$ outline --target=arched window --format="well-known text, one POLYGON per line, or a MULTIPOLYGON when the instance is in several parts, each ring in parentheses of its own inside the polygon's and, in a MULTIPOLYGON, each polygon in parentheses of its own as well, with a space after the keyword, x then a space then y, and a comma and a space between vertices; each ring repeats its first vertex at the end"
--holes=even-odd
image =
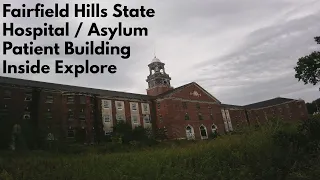
POLYGON ((194 132, 194 130, 192 126, 188 125, 186 128, 186 136, 188 140, 195 139, 194 132))
POLYGON ((217 127, 214 123, 211 127, 212 131, 212 133, 216 133, 217 131, 217 127))
POLYGON ((207 139, 208 137, 207 130, 205 126, 203 125, 200 126, 200 131, 201 139, 207 139))

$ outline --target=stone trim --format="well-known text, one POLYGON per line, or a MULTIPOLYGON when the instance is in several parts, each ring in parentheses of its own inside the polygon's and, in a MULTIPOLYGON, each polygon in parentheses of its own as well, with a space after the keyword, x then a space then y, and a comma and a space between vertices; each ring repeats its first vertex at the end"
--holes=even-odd
POLYGON ((184 99, 180 98, 168 97, 167 98, 157 99, 156 102, 160 102, 164 100, 168 100, 168 99, 184 102, 195 102, 199 103, 214 104, 220 104, 217 102, 205 101, 191 100, 184 99))

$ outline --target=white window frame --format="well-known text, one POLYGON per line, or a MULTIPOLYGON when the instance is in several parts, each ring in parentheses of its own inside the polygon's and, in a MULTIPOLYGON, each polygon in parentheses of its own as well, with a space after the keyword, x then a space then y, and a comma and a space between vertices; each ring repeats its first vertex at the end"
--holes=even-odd
POLYGON ((201 139, 208 139, 208 132, 206 126, 204 126, 203 124, 199 126, 200 135, 201 139), (205 133, 206 131, 206 136, 202 136, 201 131, 201 127, 204 127, 205 133))
POLYGON ((123 110, 123 103, 121 102, 116 102, 117 111, 118 110, 123 110))
POLYGON ((212 133, 213 133, 217 132, 218 128, 215 124, 211 124, 213 125, 211 126, 212 133), (214 128, 212 128, 213 127, 214 125, 214 128))
POLYGON ((150 116, 148 115, 144 115, 143 119, 145 124, 150 124, 151 123, 150 116), (148 121, 147 123, 146 119, 147 117, 148 121))
POLYGON ((136 125, 139 124, 139 120, 138 116, 134 115, 132 117, 131 115, 132 123, 136 125), (134 119, 135 117, 136 121, 135 123, 134 119))
POLYGON ((117 121, 125 121, 125 120, 122 114, 117 114, 116 117, 117 121))
POLYGON ((138 103, 131 103, 131 110, 133 111, 137 111, 138 107, 138 103))
POLYGON ((103 100, 102 104, 103 102, 103 109, 109 109, 110 108, 110 104, 108 100, 103 100), (107 105, 107 106, 106 107, 106 105, 107 105))

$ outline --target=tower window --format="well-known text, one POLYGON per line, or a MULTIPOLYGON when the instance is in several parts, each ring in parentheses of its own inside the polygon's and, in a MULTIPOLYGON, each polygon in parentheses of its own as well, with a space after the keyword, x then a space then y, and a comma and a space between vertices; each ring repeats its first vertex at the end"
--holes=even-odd
POLYGON ((213 114, 210 114, 211 121, 212 120, 214 119, 213 114))
POLYGON ((160 102, 157 102, 157 107, 159 110, 161 106, 160 102))
POLYGON ((198 102, 196 105, 197 110, 198 109, 200 109, 200 104, 198 102))

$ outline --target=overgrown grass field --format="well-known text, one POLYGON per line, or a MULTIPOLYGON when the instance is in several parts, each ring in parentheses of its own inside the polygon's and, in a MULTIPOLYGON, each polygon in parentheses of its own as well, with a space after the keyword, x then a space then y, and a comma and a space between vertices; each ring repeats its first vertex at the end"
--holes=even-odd
POLYGON ((273 123, 257 129, 247 129, 235 134, 222 136, 212 140, 193 142, 170 142, 162 143, 155 147, 140 149, 132 152, 112 153, 97 153, 94 146, 90 151, 80 154, 68 154, 40 152, 32 152, 22 155, 17 155, 11 152, 4 152, 0 154, 0 180, 7 180, 86 180, 90 179, 99 180, 138 180, 142 179, 151 180, 163 179, 168 180, 185 179, 183 180, 229 179, 239 180, 250 179, 319 179, 320 175, 319 150, 319 134, 315 133, 320 131, 319 121, 314 121, 297 126, 293 125, 281 125, 277 123, 273 123))

